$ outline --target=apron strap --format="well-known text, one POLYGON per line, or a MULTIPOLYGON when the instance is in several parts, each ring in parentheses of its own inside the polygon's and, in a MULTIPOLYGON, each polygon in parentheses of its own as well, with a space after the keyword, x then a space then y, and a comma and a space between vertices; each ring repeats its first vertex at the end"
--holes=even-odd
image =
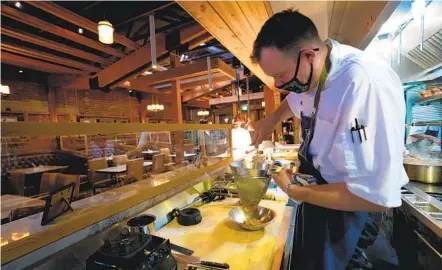
POLYGON ((322 93, 324 89, 325 84, 328 74, 328 73, 325 66, 325 64, 321 73, 317 91, 314 98, 313 112, 312 117, 315 120, 312 122, 315 122, 316 118, 316 112, 317 112, 320 99, 322 93))

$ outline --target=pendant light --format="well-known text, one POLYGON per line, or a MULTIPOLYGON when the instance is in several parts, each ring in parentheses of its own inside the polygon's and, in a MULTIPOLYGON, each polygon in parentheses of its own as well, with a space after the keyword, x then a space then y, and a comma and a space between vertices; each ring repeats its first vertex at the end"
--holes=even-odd
POLYGON ((108 21, 104 20, 105 21, 100 21, 98 24, 98 32, 99 40, 101 43, 108 44, 112 44, 114 40, 114 36, 113 38, 114 33, 114 29, 112 24, 108 21))

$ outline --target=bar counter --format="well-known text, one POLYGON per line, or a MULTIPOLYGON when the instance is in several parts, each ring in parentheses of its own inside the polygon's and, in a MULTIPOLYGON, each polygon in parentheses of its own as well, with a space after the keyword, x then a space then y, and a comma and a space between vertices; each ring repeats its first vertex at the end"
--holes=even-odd
POLYGON ((41 227, 42 212, 37 214, 5 224, 1 226, 2 238, 2 269, 20 269, 35 264, 49 256, 95 234, 128 217, 133 216, 154 206, 199 183, 224 173, 227 168, 228 159, 199 169, 189 169, 185 176, 173 178, 165 174, 159 176, 155 179, 151 179, 134 183, 80 200, 73 203, 74 213, 68 212, 56 219, 54 223, 41 227), (90 225, 84 226, 84 222, 91 223, 91 220, 98 220, 90 225))
MULTIPOLYGON (((51 249, 53 254, 42 260, 36 260, 35 256, 27 256, 3 266, 7 269, 15 269, 30 265, 29 260, 33 261, 31 267, 37 269, 84 269, 87 259, 100 248, 112 229, 124 226, 130 217, 141 214, 151 214, 157 217, 154 235, 164 238, 169 239, 171 243, 193 250, 194 254, 190 257, 179 254, 173 253, 179 263, 183 257, 189 257, 184 260, 203 260, 230 264, 230 269, 280 269, 290 229, 290 222, 293 217, 293 208, 287 205, 288 198, 280 189, 269 189, 267 194, 272 194, 272 200, 263 199, 259 205, 272 209, 276 212, 276 219, 262 230, 256 231, 246 231, 229 219, 229 211, 238 205, 238 198, 227 198, 221 201, 208 203, 197 208, 201 211, 202 222, 193 226, 180 226, 176 219, 167 224, 166 213, 175 207, 181 207, 185 205, 189 195, 199 193, 207 188, 207 184, 200 179, 192 181, 193 185, 157 205, 154 201, 151 206, 146 206, 147 210, 133 214, 134 210, 116 222, 109 220, 103 222, 114 222, 113 226, 99 224, 80 234, 76 234, 76 239, 66 239, 51 249)), ((216 174, 224 173, 227 166, 217 170, 216 174)), ((155 198, 159 202, 162 198, 155 198)))

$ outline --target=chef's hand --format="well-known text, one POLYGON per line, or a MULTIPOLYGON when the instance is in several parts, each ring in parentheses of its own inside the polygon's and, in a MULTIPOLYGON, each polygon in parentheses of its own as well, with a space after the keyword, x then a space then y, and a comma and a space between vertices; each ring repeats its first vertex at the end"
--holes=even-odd
POLYGON ((283 169, 278 173, 274 173, 272 176, 273 179, 278 186, 285 192, 285 190, 288 184, 292 184, 293 182, 292 183, 293 176, 294 174, 292 170, 285 168, 287 169, 283 169))
POLYGON ((255 129, 252 141, 252 143, 256 148, 266 139, 270 137, 274 130, 276 126, 277 122, 273 120, 273 117, 267 117, 263 119, 256 122, 255 129))

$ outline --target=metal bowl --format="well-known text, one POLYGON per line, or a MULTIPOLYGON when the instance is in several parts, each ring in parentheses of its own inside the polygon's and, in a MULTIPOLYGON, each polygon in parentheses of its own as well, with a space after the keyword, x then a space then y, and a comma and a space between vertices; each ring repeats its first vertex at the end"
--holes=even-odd
POLYGON ((263 229, 266 226, 274 221, 276 217, 276 212, 271 209, 259 206, 252 211, 248 211, 242 207, 237 207, 231 210, 229 214, 230 219, 244 229, 254 231, 263 229))

